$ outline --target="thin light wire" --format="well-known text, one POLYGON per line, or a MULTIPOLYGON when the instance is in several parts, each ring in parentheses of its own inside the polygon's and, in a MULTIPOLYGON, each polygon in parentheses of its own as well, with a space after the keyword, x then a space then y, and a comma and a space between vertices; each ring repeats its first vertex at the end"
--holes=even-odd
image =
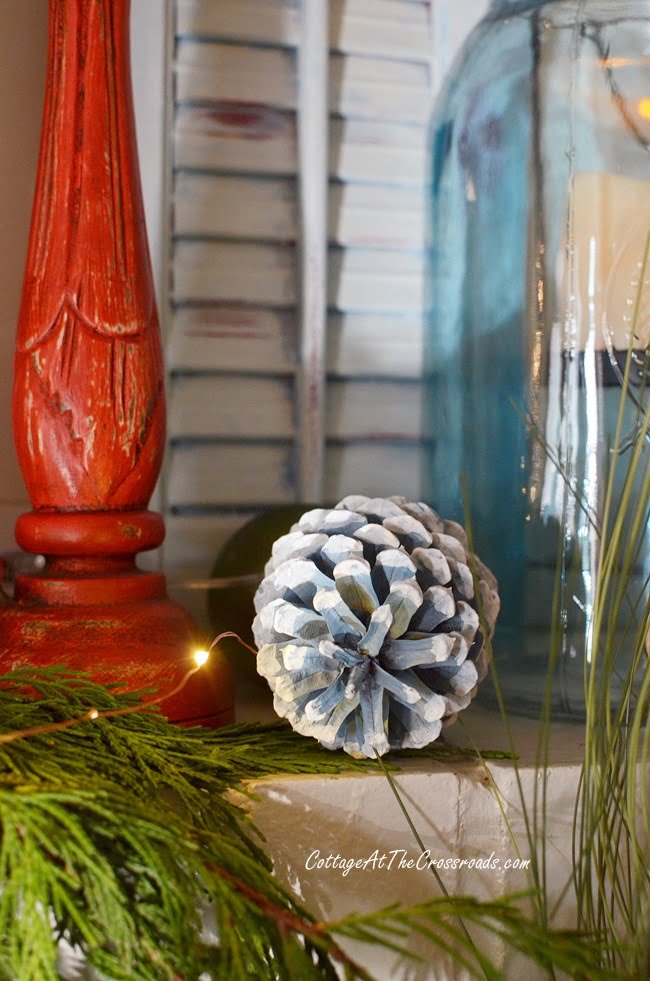
POLYGON ((252 573, 238 576, 218 577, 195 580, 182 579, 171 581, 170 585, 176 588, 192 590, 212 590, 227 589, 235 587, 257 586, 262 580, 262 576, 257 573, 252 573))
MULTIPOLYGON (((209 659, 195 664, 184 676, 175 688, 168 692, 153 699, 123 708, 103 711, 92 708, 81 716, 58 723, 52 723, 11 732, 0 735, 0 745, 6 744, 27 738, 60 732, 90 722, 127 716, 138 713, 159 705, 183 691, 189 681, 209 663, 209 659)), ((222 639, 233 638, 257 657, 257 651, 245 642, 236 633, 228 631, 221 634, 214 640, 206 652, 210 654, 222 639)))

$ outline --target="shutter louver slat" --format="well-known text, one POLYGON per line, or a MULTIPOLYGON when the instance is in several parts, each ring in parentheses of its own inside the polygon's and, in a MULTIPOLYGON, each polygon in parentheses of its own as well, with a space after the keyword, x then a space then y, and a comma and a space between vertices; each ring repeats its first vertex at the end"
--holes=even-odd
MULTIPOLYGON (((175 236, 191 238, 203 237, 282 241, 295 241, 298 235, 298 194, 296 181, 289 179, 258 179, 226 175, 216 176, 182 173, 177 176, 175 191, 175 236)), ((329 191, 329 243, 345 246, 420 249, 424 246, 424 193, 419 189, 344 183, 331 183, 329 191)))
MULTIPOLYGON (((295 123, 293 115, 259 105, 216 102, 210 106, 178 106, 173 148, 178 169, 225 173, 296 176, 297 160, 295 123)), ((330 177, 345 181, 424 186, 426 174, 425 135, 423 127, 376 121, 332 118, 330 122, 330 177)))
MULTIPOLYGON (((191 442, 172 447, 168 483, 168 503, 173 512, 192 513, 230 508, 239 509, 254 509, 290 503, 294 500, 294 475, 295 461, 293 447, 263 443, 211 443, 191 442)), ((327 448, 325 467, 325 499, 333 502, 341 496, 340 482, 353 493, 362 493, 370 479, 378 497, 401 493, 401 487, 410 497, 417 497, 416 489, 419 484, 421 447, 418 441, 386 443, 369 440, 346 444, 334 443, 327 448)))
MULTIPOLYGON (((333 51, 428 62, 430 55, 426 4, 418 0, 330 0, 330 45, 333 51)), ((300 29, 300 3, 296 0, 218 0, 178 0, 178 31, 181 36, 211 40, 215 39, 294 47, 298 44, 300 29)))
POLYGON ((297 343, 295 315, 291 312, 241 306, 232 306, 219 302, 213 304, 181 308, 174 310, 169 349, 169 361, 176 371, 198 371, 243 372, 269 374, 285 374, 295 372, 297 343))
MULTIPOLYGON (((286 245, 239 242, 183 240, 177 243, 175 265, 176 277, 174 297, 178 303, 197 301, 238 301, 280 307, 292 306, 298 302, 298 288, 296 276, 296 249, 286 245)), ((369 249, 344 249, 330 249, 328 302, 333 310, 382 313, 422 312, 422 255, 416 252, 369 249)))
MULTIPOLYGON (((173 442, 204 439, 225 440, 234 432, 243 431, 248 439, 289 440, 296 435, 293 383, 287 379, 255 378, 239 375, 223 376, 204 375, 175 379, 169 411, 169 436, 173 442)), ((418 383, 354 380, 330 380, 327 425, 327 436, 333 440, 364 439, 407 440, 416 441, 420 438, 422 425, 418 383)))
POLYGON ((291 246, 244 243, 179 241, 175 250, 175 280, 174 299, 178 302, 191 301, 237 301, 283 307, 296 305, 298 297, 296 250, 291 246))
MULTIPOLYGON (((176 371, 195 372, 230 372, 256 374, 291 374, 296 368, 295 317, 286 311, 214 303, 180 308, 173 313, 169 358, 176 371)), ((422 316, 333 313, 328 317, 328 374, 336 376, 414 378, 422 373, 422 316)))
MULTIPOLYGON (((182 103, 209 105, 217 100, 253 105, 260 104, 280 110, 296 110, 298 86, 294 55, 292 51, 206 42, 181 41, 178 48, 176 75, 178 100, 182 103), (264 87, 260 90, 260 78, 264 78, 264 87)), ((331 55, 329 112, 344 117, 421 124, 425 123, 430 103, 429 73, 426 66, 346 55, 331 55)))
POLYGON ((193 438, 228 438, 234 433, 244 433, 249 439, 292 439, 295 435, 294 398, 293 383, 287 379, 249 378, 245 375, 185 377, 175 379, 169 408, 168 431, 172 441, 193 438))
POLYGON ((278 109, 295 110, 297 102, 297 77, 294 51, 227 44, 182 41, 178 44, 176 62, 176 98, 180 103, 211 104, 216 100, 254 105, 260 104, 278 109))
POLYGON ((175 236, 180 237, 202 237, 251 239, 260 241, 269 240, 284 242, 295 241, 298 235, 297 192, 296 181, 289 179, 257 179, 223 175, 219 177, 182 173, 177 175, 174 200, 175 210, 175 236))
POLYGON ((414 500, 419 499, 421 492, 421 447, 419 441, 409 444, 371 442, 347 445, 331 445, 327 452, 325 495, 327 501, 339 500, 343 491, 352 494, 370 493, 379 497, 402 495, 414 500))
POLYGON ((271 109, 261 104, 245 105, 218 100, 208 106, 177 106, 176 123, 173 139, 176 168, 240 173, 297 175, 296 127, 293 114, 271 109))
POLYGON ((294 464, 294 451, 291 445, 272 445, 264 443, 244 442, 223 443, 219 446, 191 442, 171 448, 167 494, 169 506, 174 510, 183 511, 214 507, 253 508, 290 503, 295 497, 294 464))
MULTIPOLYGON (((174 130, 173 308, 168 353, 171 371, 167 497, 171 514, 168 551, 176 568, 205 577, 220 543, 259 508, 294 501, 299 473, 297 400, 300 300, 300 230, 296 110, 300 96, 295 47, 300 37, 301 3, 276 0, 176 0, 178 28, 174 130)), ((332 0, 328 6, 331 20, 329 181, 326 451, 324 495, 330 502, 347 493, 420 495, 422 289, 426 122, 430 101, 428 5, 420 0, 332 0)))
POLYGON ((330 313, 328 327, 328 372, 334 376, 383 378, 420 378, 422 371, 422 346, 423 324, 421 315, 408 315, 402 311, 397 315, 353 313, 330 313))

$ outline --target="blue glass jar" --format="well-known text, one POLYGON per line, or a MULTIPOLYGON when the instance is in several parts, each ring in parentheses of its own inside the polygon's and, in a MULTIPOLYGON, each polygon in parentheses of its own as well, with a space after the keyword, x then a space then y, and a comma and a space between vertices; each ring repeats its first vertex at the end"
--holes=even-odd
MULTIPOLYGON (((499 577, 503 608, 493 647, 510 709, 534 712, 543 698, 553 623, 559 624, 559 651, 553 703, 556 715, 581 715, 584 665, 591 658, 590 635, 601 545, 598 533, 621 399, 624 403, 624 435, 632 436, 645 384, 645 356, 650 326, 650 282, 642 262, 650 223, 650 0, 496 0, 461 52, 436 108, 432 125, 430 311, 427 350, 429 444, 428 497, 442 513, 460 517, 463 512, 461 474, 465 476, 477 552, 499 577), (631 377, 623 397, 623 379, 629 348, 633 349, 631 377)), ((650 542, 644 527, 629 587, 628 606, 634 605, 650 571, 650 542)), ((620 622, 621 645, 627 644, 628 623, 620 622)))

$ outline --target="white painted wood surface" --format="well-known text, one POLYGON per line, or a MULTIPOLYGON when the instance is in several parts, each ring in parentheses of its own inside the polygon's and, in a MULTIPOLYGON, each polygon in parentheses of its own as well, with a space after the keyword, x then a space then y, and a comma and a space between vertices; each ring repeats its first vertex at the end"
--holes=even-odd
POLYGON ((176 15, 175 106, 173 132, 173 267, 168 358, 170 369, 170 447, 167 492, 171 520, 166 555, 172 571, 206 576, 222 541, 260 508, 308 497, 332 501, 353 492, 421 496, 423 283, 427 166, 427 123, 434 91, 457 46, 485 3, 479 0, 328 0, 326 6, 310 5, 312 19, 329 13, 327 112, 309 112, 323 96, 323 74, 307 55, 303 0, 174 0, 176 15), (327 244, 325 298, 309 297, 309 269, 315 243, 327 244), (301 346, 311 326, 327 342, 324 351, 301 346), (304 391, 316 392, 307 426, 304 391), (308 453, 316 444, 325 449, 322 466, 308 453), (300 374, 305 362, 313 366, 307 377, 300 374), (310 426, 321 438, 305 436, 310 426))
POLYGON ((231 375, 225 376, 204 375, 196 377, 185 377, 174 379, 169 407, 168 430, 171 439, 214 437, 226 439, 234 433, 245 433, 247 438, 290 439, 296 435, 296 421, 293 409, 293 380, 282 378, 252 378, 245 375, 231 375))
POLYGON ((297 326, 295 312, 256 307, 234 306, 221 301, 212 305, 181 308, 175 310, 168 352, 169 363, 178 371, 246 372, 251 375, 273 373, 285 374, 295 371, 297 346, 297 326))
MULTIPOLYGON (((186 443, 172 446, 168 499, 172 512, 189 514, 212 509, 259 509, 272 505, 286 504, 295 500, 295 447, 290 443, 273 443, 239 440, 235 442, 212 440, 186 443)), ((326 452, 324 497, 332 502, 347 493, 361 493, 369 482, 379 496, 402 493, 408 496, 418 496, 421 451, 418 442, 398 441, 387 443, 376 440, 330 444, 326 452)), ((207 524, 211 515, 205 514, 207 524)))
POLYGON ((174 511, 190 512, 197 509, 214 507, 249 508, 289 503, 295 499, 295 459, 292 445, 274 445, 238 440, 234 442, 191 443, 173 447, 170 452, 170 469, 167 494, 169 507, 174 511))
MULTIPOLYGON (((333 51, 425 61, 429 58, 428 22, 426 4, 416 0, 330 0, 330 45, 333 51)), ((220 0, 216 3, 209 0, 178 0, 178 31, 181 36, 283 46, 297 46, 300 31, 300 0, 220 0)))
POLYGON ((421 315, 401 311, 397 314, 347 313, 331 313, 328 329, 329 342, 328 357, 328 370, 331 375, 341 375, 419 379, 422 371, 423 339, 423 319, 421 315))
MULTIPOLYGON (((294 395, 292 379, 282 378, 252 377, 248 375, 202 375, 177 378, 173 385, 169 409, 169 435, 172 440, 205 438, 227 439, 234 433, 244 432, 248 439, 292 439, 298 434, 298 421, 293 410, 294 395)), ((360 439, 402 439, 419 440, 423 429, 419 381, 402 382, 378 380, 336 379, 329 382, 326 428, 327 436, 338 440, 360 439)))
MULTIPOLYGON (((298 170, 295 118, 293 114, 258 105, 248 106, 219 101, 204 106, 182 105, 177 108, 173 139, 176 167, 182 170, 212 171, 221 174, 296 175, 298 170)), ((331 178, 358 183, 407 184, 424 185, 426 177, 425 129, 411 125, 334 117, 330 121, 329 170, 331 178)))
MULTIPOLYGON (((213 305, 177 309, 174 315, 169 348, 169 359, 177 371, 247 372, 251 377, 260 374, 286 374, 295 371, 297 346, 295 313, 290 310, 274 310, 257 307, 232 306, 216 301, 213 305)), ((422 316, 330 312, 328 319, 327 374, 336 376, 418 378, 422 369, 422 316)))
MULTIPOLYGON (((255 104, 263 98, 264 105, 275 109, 296 110, 300 92, 298 67, 292 50, 185 40, 178 43, 177 52, 177 98, 183 103, 207 105, 214 102, 217 92, 219 101, 255 104)), ((430 82, 428 65, 397 62, 390 59, 378 59, 349 55, 332 55, 330 61, 329 109, 332 113, 345 117, 409 123, 425 123, 430 106, 430 82)))
MULTIPOLYGON (((176 237, 200 237, 283 242, 296 240, 300 234, 299 219, 299 182, 291 178, 254 178, 238 175, 210 175, 184 172, 177 174, 174 197, 176 237)), ((321 183, 322 192, 328 191, 328 236, 330 243, 350 247, 423 249, 426 199, 423 188, 332 182, 331 186, 321 183)))
MULTIPOLYGON (((453 744, 486 746, 508 750, 513 744, 519 758, 517 767, 508 759, 488 764, 495 792, 487 786, 484 765, 475 761, 435 763, 418 760, 403 762, 395 779, 433 859, 463 859, 467 865, 440 871, 445 887, 451 895, 473 896, 482 901, 496 901, 527 889, 527 872, 505 865, 531 856, 519 794, 531 803, 543 779, 549 818, 544 830, 547 849, 546 883, 555 929, 571 929, 578 920, 574 890, 565 888, 572 867, 573 817, 584 754, 581 744, 582 728, 575 725, 551 725, 548 769, 543 778, 535 764, 540 727, 537 720, 513 719, 510 745, 499 712, 491 712, 475 702, 463 715, 463 724, 445 730, 445 740, 453 744), (499 869, 491 873, 475 865, 489 856, 498 860, 499 869)), ((411 906, 431 900, 433 885, 431 877, 395 860, 390 869, 370 866, 342 875, 340 869, 313 869, 316 849, 324 860, 330 852, 351 859, 402 850, 407 860, 418 861, 419 851, 388 782, 380 772, 304 778, 293 776, 264 778, 250 787, 255 796, 251 817, 263 834, 277 876, 318 921, 331 916, 370 914, 392 902, 411 906)), ((467 970, 414 933, 399 940, 422 960, 414 966, 399 955, 364 944, 347 943, 345 949, 377 981, 467 981, 467 970)), ((481 931, 480 948, 498 968, 499 976, 514 981, 543 981, 547 974, 495 936, 481 931)), ((273 720, 272 702, 250 689, 239 700, 238 721, 273 720)))
MULTIPOLYGON (((176 247, 174 299, 179 303, 198 302, 236 301, 282 307, 296 305, 299 299, 298 252, 294 245, 218 240, 200 241, 185 239, 178 242, 176 247)), ((329 252, 328 285, 328 300, 330 307, 340 311, 374 313, 422 313, 423 255, 417 252, 374 249, 348 249, 332 248, 329 252)))
POLYGON ((329 106, 331 87, 328 70, 329 7, 325 4, 303 3, 297 60, 299 83, 297 130, 298 135, 300 264, 301 292, 300 343, 297 394, 297 494, 302 501, 321 500, 323 492, 325 445, 325 373, 328 288, 328 177, 329 106))

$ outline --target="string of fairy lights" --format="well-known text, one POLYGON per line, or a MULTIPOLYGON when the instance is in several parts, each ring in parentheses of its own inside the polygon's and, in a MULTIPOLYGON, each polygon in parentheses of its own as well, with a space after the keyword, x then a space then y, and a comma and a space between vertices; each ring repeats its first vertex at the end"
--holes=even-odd
POLYGON ((157 697, 126 707, 101 711, 96 708, 91 708, 82 715, 65 721, 47 724, 0 734, 0 745, 28 738, 51 734, 88 723, 132 715, 160 705, 169 699, 181 693, 191 679, 208 665, 212 653, 221 641, 230 638, 237 640, 241 645, 256 656, 258 652, 234 632, 226 631, 217 636, 208 649, 197 649, 191 656, 192 665, 177 685, 171 690, 157 697))

